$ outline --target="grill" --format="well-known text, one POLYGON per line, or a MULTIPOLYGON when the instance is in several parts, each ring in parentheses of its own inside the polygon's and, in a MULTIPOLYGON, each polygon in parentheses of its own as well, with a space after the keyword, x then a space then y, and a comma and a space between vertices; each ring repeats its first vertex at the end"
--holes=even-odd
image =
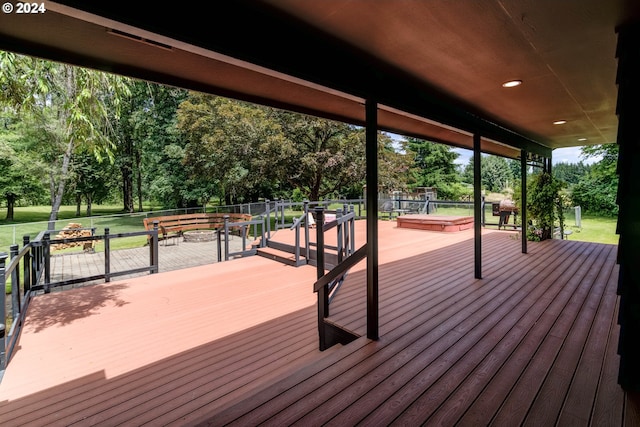
POLYGON ((493 216, 500 216, 499 225, 499 229, 505 226, 509 223, 510 215, 514 215, 514 222, 513 227, 515 227, 515 219, 519 211, 518 207, 515 204, 512 200, 503 200, 498 203, 492 203, 492 212, 493 216))

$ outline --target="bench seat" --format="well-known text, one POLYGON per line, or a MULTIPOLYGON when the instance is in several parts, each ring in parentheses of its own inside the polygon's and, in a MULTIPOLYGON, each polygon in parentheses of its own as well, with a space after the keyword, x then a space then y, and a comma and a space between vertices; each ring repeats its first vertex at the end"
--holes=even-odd
MULTIPOLYGON (((252 217, 250 214, 232 213, 195 213, 193 214, 186 214, 163 216, 144 218, 143 223, 146 230, 152 230, 154 222, 158 220, 158 225, 159 231, 165 240, 170 235, 176 235, 180 236, 184 231, 208 229, 221 229, 224 225, 224 217, 229 216, 229 223, 251 221, 252 217)), ((247 238, 249 233, 249 227, 245 227, 245 231, 247 238)), ((241 227, 233 227, 234 230, 239 230, 241 227)))

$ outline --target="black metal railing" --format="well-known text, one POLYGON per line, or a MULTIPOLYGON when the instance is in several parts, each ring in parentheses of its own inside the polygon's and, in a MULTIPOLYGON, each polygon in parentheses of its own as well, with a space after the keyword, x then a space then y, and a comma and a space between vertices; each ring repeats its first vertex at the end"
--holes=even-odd
POLYGON ((9 256, 6 252, 0 253, 0 282, 4 287, 10 280, 11 296, 10 313, 7 313, 7 305, 6 292, 1 292, 0 305, 0 373, 1 378, 12 355, 22 327, 24 323, 24 317, 32 297, 37 293, 41 292, 48 293, 52 288, 84 282, 103 279, 108 283, 113 277, 147 271, 153 274, 158 272, 158 223, 155 221, 153 230, 146 231, 112 234, 105 227, 104 234, 78 237, 50 239, 50 235, 57 232, 53 230, 40 232, 33 241, 29 236, 24 236, 22 250, 15 244, 10 247, 10 259, 7 265, 9 256), (51 245, 88 242, 99 241, 104 241, 105 263, 105 270, 103 274, 69 280, 51 282, 50 255, 51 245), (149 247, 150 257, 148 266, 116 272, 112 272, 110 266, 111 255, 110 242, 114 239, 135 236, 150 236, 151 240, 149 247), (10 322, 11 326, 7 335, 7 326, 10 322))
POLYGON ((227 261, 233 257, 238 256, 243 256, 256 255, 258 247, 264 247, 266 241, 265 237, 267 233, 267 224, 268 222, 264 216, 259 216, 249 221, 235 221, 231 222, 229 216, 224 216, 224 223, 223 227, 216 230, 217 236, 217 249, 218 262, 227 261), (241 238, 241 251, 230 252, 229 240, 233 230, 237 230, 241 238), (248 249, 247 239, 249 235, 255 238, 250 248, 248 249), (250 232, 251 227, 253 227, 253 233, 250 232), (224 248, 221 246, 224 241, 224 248))
MULTIPOLYGON (((304 224, 306 237, 305 242, 309 242, 308 236, 309 236, 308 232, 309 228, 308 217, 304 214, 299 217, 295 218, 293 223, 290 228, 290 229, 294 231, 294 261, 296 266, 300 265, 301 261, 301 229, 304 224)), ((306 251, 305 259, 309 259, 309 245, 305 243, 305 253, 306 251)))
MULTIPOLYGON (((322 231, 322 237, 332 229, 336 229, 336 245, 328 245, 323 242, 323 253, 325 266, 331 269, 341 262, 345 258, 355 252, 355 222, 356 216, 353 205, 345 205, 340 209, 330 210, 319 207, 313 208, 313 212, 316 217, 315 220, 316 231, 322 231), (323 217, 318 218, 319 214, 323 217)), ((309 250, 307 254, 309 264, 316 265, 317 254, 322 251, 318 248, 319 242, 310 242, 307 230, 306 239, 309 250)))
POLYGON ((317 280, 314 284, 314 290, 317 294, 319 345, 321 352, 338 343, 345 344, 352 341, 359 336, 333 323, 328 321, 330 303, 336 295, 350 269, 366 257, 366 244, 356 251, 354 238, 355 234, 354 227, 355 214, 353 210, 344 216, 341 210, 335 210, 336 219, 324 224, 325 212, 323 208, 315 208, 316 232, 316 256, 317 280), (325 245, 325 233, 333 228, 337 228, 337 243, 336 247, 325 245), (328 270, 325 258, 327 248, 337 251, 337 263, 328 270))
POLYGON ((55 232, 49 231, 45 232, 42 239, 44 250, 44 279, 43 283, 36 286, 31 286, 33 290, 43 290, 48 293, 51 288, 104 279, 105 282, 110 282, 112 278, 124 275, 146 272, 153 274, 158 272, 158 222, 155 220, 153 229, 148 231, 141 231, 111 234, 110 228, 104 228, 104 234, 78 237, 49 239, 50 234, 55 232), (52 282, 50 272, 50 249, 52 245, 59 245, 89 242, 97 242, 102 241, 104 245, 104 273, 90 276, 52 282), (136 237, 137 236, 146 236, 150 237, 149 251, 149 265, 141 267, 115 272, 111 270, 111 240, 122 238, 136 237))
MULTIPOLYGON (((422 199, 404 199, 400 198, 384 199, 379 199, 379 211, 390 219, 401 215, 413 213, 424 214, 449 214, 454 207, 458 212, 462 206, 467 210, 469 215, 473 215, 474 201, 431 200, 429 197, 422 199)), ((481 201, 481 224, 483 227, 488 226, 497 226, 501 228, 505 225, 508 218, 496 211, 495 208, 500 203, 492 202, 486 202, 484 196, 481 201), (492 217, 500 217, 499 222, 494 222, 487 220, 487 210, 492 217)), ((517 208, 510 211, 514 218, 517 214, 517 208)), ((516 229, 516 220, 512 226, 516 229)))

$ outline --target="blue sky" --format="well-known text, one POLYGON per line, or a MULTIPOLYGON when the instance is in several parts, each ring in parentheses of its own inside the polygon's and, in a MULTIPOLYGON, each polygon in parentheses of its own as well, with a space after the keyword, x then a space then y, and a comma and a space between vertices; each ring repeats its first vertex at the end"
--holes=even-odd
MULTIPOLYGON (((597 158, 582 158, 581 151, 581 147, 571 147, 552 150, 552 160, 553 164, 562 163, 577 163, 581 161, 586 164, 592 164, 600 160, 597 158)), ((454 148, 454 151, 458 153, 459 157, 456 159, 456 163, 464 165, 468 164, 473 154, 474 153, 470 150, 458 148, 454 148)), ((391 138, 399 142, 403 137, 399 135, 391 133, 387 133, 391 138)))
MULTIPOLYGON (((555 149, 552 154, 552 160, 553 164, 560 163, 577 163, 581 161, 588 164, 598 161, 599 160, 595 158, 583 159, 581 153, 581 147, 571 147, 567 148, 555 149)), ((455 163, 466 165, 474 153, 470 150, 455 148, 454 151, 458 153, 459 156, 455 163)))

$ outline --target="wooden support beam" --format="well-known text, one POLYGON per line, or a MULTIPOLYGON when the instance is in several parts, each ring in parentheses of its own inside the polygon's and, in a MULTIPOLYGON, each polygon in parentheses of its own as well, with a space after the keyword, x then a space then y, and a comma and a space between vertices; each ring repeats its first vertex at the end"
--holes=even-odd
POLYGON ((618 249, 618 260, 620 267, 618 290, 620 297, 619 321, 620 327, 619 352, 620 356, 619 383, 627 392, 640 392, 640 342, 637 337, 640 326, 640 267, 640 230, 637 225, 640 209, 640 131, 637 120, 640 115, 640 22, 635 22, 618 27, 618 71, 617 75, 618 91, 618 99, 617 108, 619 120, 617 141, 619 145, 618 171, 619 175, 618 200, 619 210, 617 231, 620 235, 618 249))
POLYGON ((474 173, 474 228, 475 278, 480 279, 482 278, 482 258, 481 254, 482 250, 481 237, 482 227, 482 202, 481 179, 481 137, 477 132, 473 137, 474 157, 473 155, 474 173))
POLYGON ((367 338, 374 340, 379 339, 379 324, 378 311, 379 307, 378 290, 378 168, 377 145, 377 102, 368 98, 365 105, 366 113, 366 178, 367 230, 367 338))
POLYGON ((527 154, 526 150, 521 150, 521 159, 520 157, 521 165, 521 213, 520 211, 521 219, 521 230, 522 252, 524 254, 526 254, 528 249, 527 246, 527 231, 528 227, 527 222, 527 167, 527 154))

